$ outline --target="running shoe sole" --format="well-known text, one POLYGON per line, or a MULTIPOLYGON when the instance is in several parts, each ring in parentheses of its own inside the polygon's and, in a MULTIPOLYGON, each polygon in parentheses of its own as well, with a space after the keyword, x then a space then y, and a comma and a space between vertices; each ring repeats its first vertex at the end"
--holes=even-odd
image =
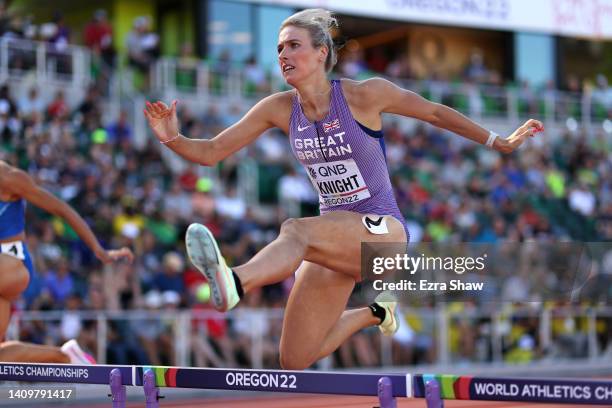
POLYGON ((189 226, 186 233, 186 245, 187 253, 191 261, 194 265, 207 279, 211 289, 213 306, 219 311, 228 311, 228 300, 227 295, 228 289, 226 286, 227 276, 224 280, 223 274, 227 274, 228 269, 225 265, 216 241, 208 228, 200 224, 193 224, 189 226))

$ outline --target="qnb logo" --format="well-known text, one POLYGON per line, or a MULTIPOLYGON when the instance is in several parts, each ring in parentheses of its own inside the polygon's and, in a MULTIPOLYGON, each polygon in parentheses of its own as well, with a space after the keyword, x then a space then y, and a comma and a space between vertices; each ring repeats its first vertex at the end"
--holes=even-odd
POLYGON ((344 175, 348 171, 345 165, 341 164, 336 164, 338 165, 325 165, 318 168, 318 171, 320 175, 324 177, 339 176, 344 175))

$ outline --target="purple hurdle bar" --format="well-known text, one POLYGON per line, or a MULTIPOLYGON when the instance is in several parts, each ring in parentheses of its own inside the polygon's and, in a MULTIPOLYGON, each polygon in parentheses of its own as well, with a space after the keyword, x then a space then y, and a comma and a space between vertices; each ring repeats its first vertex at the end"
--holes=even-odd
POLYGON ((159 400, 160 398, 159 393, 159 389, 156 385, 155 380, 155 375, 152 369, 148 369, 145 373, 143 379, 143 385, 145 396, 146 408, 159 408, 159 400))
POLYGON ((121 371, 116 368, 111 371, 109 378, 111 393, 109 396, 112 398, 112 408, 125 408, 126 400, 126 386, 122 384, 122 378, 121 371))
POLYGON ((427 408, 444 408, 444 403, 442 399, 441 400, 440 387, 439 382, 435 380, 431 380, 426 382, 425 387, 425 396, 426 400, 427 408))
POLYGON ((412 386, 411 375, 393 374, 388 375, 334 372, 228 369, 168 367, 119 366, 99 365, 82 366, 58 364, 12 363, 0 363, 0 381, 103 384, 110 385, 113 408, 125 408, 126 400, 126 385, 143 386, 147 408, 159 408, 159 387, 277 392, 364 396, 378 396, 381 408, 396 408, 395 397, 410 397, 412 386))
POLYGON ((110 385, 114 408, 125 408, 125 385, 144 386, 147 398, 147 407, 158 408, 159 387, 300 393, 364 396, 377 396, 382 408, 395 408, 395 397, 425 398, 429 408, 441 408, 444 399, 554 403, 571 404, 575 406, 586 404, 612 406, 612 380, 606 379, 524 378, 490 378, 471 376, 423 374, 391 374, 387 375, 334 372, 196 368, 92 365, 83 366, 62 364, 0 363, 0 381, 67 383, 76 384, 81 383, 110 385))
POLYGON ((612 381, 608 379, 539 378, 483 377, 477 376, 459 375, 414 374, 412 394, 414 398, 426 398, 428 408, 439 408, 444 400, 497 401, 504 401, 526 403, 544 403, 567 404, 574 407, 584 405, 599 405, 612 406, 612 381))
POLYGON ((396 408, 397 406, 396 401, 393 395, 393 385, 391 379, 388 377, 381 377, 378 382, 378 395, 380 406, 380 408, 396 408))
MULTIPOLYGON (((156 385, 156 378, 153 369, 146 369, 143 375, 143 386, 145 391, 146 403, 146 408, 159 408, 159 404, 158 402, 161 397, 159 395, 159 389, 156 385)), ((377 387, 377 393, 380 405, 380 408, 397 408, 397 406, 393 391, 393 383, 390 377, 382 377, 378 380, 377 387)))

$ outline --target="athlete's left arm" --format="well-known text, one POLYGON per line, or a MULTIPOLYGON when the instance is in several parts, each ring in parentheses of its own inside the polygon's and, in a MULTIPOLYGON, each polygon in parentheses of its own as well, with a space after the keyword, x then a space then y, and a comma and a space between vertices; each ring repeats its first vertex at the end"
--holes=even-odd
MULTIPOLYGON (((441 104, 432 102, 411 91, 402 88, 387 80, 380 78, 375 78, 362 82, 362 86, 368 95, 368 101, 378 101, 380 112, 393 113, 414 118, 425 121, 437 127, 446 129, 481 144, 485 144, 489 138, 490 132, 462 114, 451 108, 441 104)), ((530 119, 507 138, 497 137, 492 146, 495 150, 505 153, 510 153, 520 146, 526 139, 543 130, 543 124, 539 121, 530 119)))
POLYGON ((107 263, 121 259, 126 259, 131 263, 133 259, 133 255, 130 249, 125 247, 117 250, 105 250, 101 245, 91 229, 86 222, 70 205, 59 199, 36 183, 27 173, 19 169, 13 169, 10 173, 4 177, 4 187, 8 190, 40 208, 54 215, 61 217, 67 222, 94 253, 101 262, 107 263))

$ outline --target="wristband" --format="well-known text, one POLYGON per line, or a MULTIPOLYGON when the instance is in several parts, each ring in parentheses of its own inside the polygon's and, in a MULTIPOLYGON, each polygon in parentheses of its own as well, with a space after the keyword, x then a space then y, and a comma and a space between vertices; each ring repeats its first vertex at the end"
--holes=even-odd
POLYGON ((160 141, 161 144, 166 144, 179 138, 180 137, 180 133, 177 133, 177 135, 169 139, 164 141, 160 141))
POLYGON ((499 135, 492 131, 489 131, 489 135, 487 140, 485 144, 488 147, 493 148, 493 146, 495 141, 499 135))

